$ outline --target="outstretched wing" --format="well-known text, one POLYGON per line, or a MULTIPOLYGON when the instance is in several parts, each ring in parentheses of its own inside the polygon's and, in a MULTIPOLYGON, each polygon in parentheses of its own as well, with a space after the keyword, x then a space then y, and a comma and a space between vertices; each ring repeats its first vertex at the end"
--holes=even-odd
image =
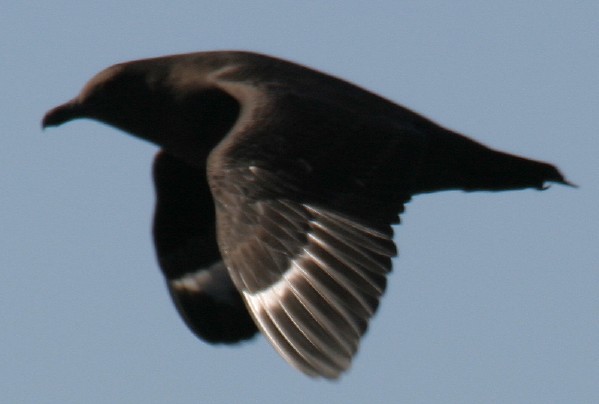
POLYGON ((301 83, 294 88, 264 83, 258 86, 223 81, 218 85, 240 99, 242 107, 239 119, 229 133, 211 153, 207 163, 208 179, 216 205, 218 244, 232 280, 241 293, 257 325, 276 349, 290 364, 309 375, 335 379, 348 368, 386 287, 386 275, 391 269, 391 259, 396 253, 391 224, 395 222, 410 194, 397 179, 402 162, 397 152, 406 149, 386 121, 356 115, 352 105, 301 93, 301 83))
POLYGON ((214 205, 204 172, 190 166, 162 151, 157 154, 154 163, 153 174, 157 197, 153 234, 158 259, 174 303, 181 316, 192 331, 201 338, 212 343, 234 343, 254 336, 257 330, 238 291, 235 287, 221 258, 216 239, 214 205))
POLYGON ((386 275, 391 269, 391 259, 396 253, 391 226, 389 222, 351 216, 299 198, 285 197, 285 184, 279 183, 278 178, 268 171, 252 166, 244 169, 228 170, 217 186, 217 218, 220 247, 234 282, 241 292, 258 326, 281 355, 291 364, 308 375, 335 378, 348 368, 371 318, 375 313, 386 285, 386 275))

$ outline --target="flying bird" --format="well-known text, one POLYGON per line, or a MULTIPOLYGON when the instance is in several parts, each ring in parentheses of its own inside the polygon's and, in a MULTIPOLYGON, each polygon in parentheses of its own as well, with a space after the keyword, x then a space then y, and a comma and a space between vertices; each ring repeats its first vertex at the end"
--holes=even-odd
POLYGON ((100 121, 160 146, 152 167, 157 199, 152 233, 158 260, 175 305, 186 324, 200 338, 211 343, 237 343, 261 332, 287 362, 309 376, 335 379, 348 369, 383 293, 396 251, 392 228, 412 195, 446 190, 497 191, 531 188, 544 189, 548 182, 570 185, 554 166, 493 150, 439 125, 414 112, 338 78, 281 59, 254 53, 225 51, 192 53, 127 62, 110 66, 91 79, 74 99, 47 112, 41 126, 57 126, 80 117, 100 121))

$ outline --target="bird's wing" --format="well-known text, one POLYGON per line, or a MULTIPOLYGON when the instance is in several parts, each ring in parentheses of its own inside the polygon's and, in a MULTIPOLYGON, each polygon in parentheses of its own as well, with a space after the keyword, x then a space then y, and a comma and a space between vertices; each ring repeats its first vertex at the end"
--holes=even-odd
POLYGON ((164 152, 159 152, 154 160, 153 174, 157 198, 153 234, 158 259, 176 308, 190 329, 201 338, 212 343, 234 343, 254 336, 257 330, 245 306, 239 293, 233 284, 221 257, 216 240, 214 204, 209 190, 205 173, 182 162, 164 152))
POLYGON ((273 174, 255 167, 228 172, 218 185, 217 217, 220 247, 234 282, 239 289, 258 326, 282 356, 291 364, 308 375, 335 378, 348 368, 370 319, 374 315, 386 285, 386 275, 391 269, 391 258, 396 254, 391 224, 365 220, 328 209, 324 206, 284 197, 268 190, 282 186, 273 174), (243 187, 260 187, 259 193, 266 190, 264 197, 256 199, 250 195, 255 191, 245 192, 243 187))
MULTIPOLYGON (((386 287, 386 277, 391 268, 391 259, 396 253, 391 225, 410 196, 382 190, 379 195, 372 187, 379 187, 377 173, 367 172, 369 164, 353 157, 359 144, 337 143, 311 131, 306 122, 279 114, 291 111, 268 110, 268 106, 258 106, 263 110, 252 115, 242 109, 242 118, 230 134, 209 156, 207 169, 209 181, 216 204, 218 244, 234 283, 240 291, 257 325, 280 354, 291 364, 308 375, 335 378, 348 368, 386 287), (292 150, 287 146, 301 143, 300 148, 292 150)), ((302 117, 313 124, 334 127, 335 122, 322 122, 317 114, 302 117)), ((355 132, 345 137, 348 142, 359 138, 355 132)), ((372 161, 375 157, 365 153, 363 158, 372 161)), ((278 100, 276 108, 281 108, 285 100, 278 100)), ((386 144, 375 145, 384 151, 386 144)))

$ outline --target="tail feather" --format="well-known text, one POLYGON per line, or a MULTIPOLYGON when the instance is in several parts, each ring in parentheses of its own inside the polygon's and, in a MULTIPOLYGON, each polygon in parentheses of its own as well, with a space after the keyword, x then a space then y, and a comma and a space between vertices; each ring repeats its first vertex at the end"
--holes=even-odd
POLYGON ((493 150, 483 145, 458 134, 447 131, 443 131, 432 135, 416 181, 416 193, 420 193, 456 189, 468 191, 495 191, 512 190, 528 188, 545 189, 548 182, 574 186, 568 182, 555 166, 544 162, 529 159, 506 153, 493 150))

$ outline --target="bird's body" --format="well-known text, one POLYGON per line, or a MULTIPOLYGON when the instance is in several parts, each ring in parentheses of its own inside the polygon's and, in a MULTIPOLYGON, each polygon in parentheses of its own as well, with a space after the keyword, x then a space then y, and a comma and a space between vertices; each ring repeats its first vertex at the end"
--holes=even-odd
POLYGON ((452 189, 493 191, 528 188, 542 189, 546 182, 567 183, 552 165, 497 152, 442 127, 419 115, 349 83, 302 66, 263 55, 244 52, 206 52, 142 60, 112 66, 94 77, 75 99, 48 112, 42 125, 54 126, 75 118, 97 119, 161 146, 154 165, 154 180, 158 196, 153 232, 159 262, 176 306, 190 328, 206 341, 231 343, 252 337, 259 329, 287 361, 308 375, 334 378, 347 369, 383 293, 395 248, 391 226, 414 194, 452 189))

